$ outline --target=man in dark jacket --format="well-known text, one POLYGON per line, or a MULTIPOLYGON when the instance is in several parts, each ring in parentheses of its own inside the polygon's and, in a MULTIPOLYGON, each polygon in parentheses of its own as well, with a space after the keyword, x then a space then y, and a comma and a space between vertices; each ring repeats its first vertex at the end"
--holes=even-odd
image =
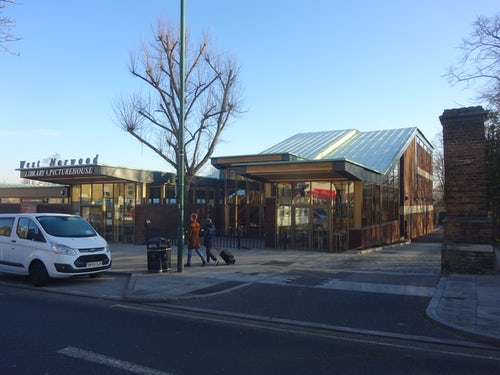
POLYGON ((214 242, 215 235, 216 229, 211 219, 207 218, 203 227, 201 231, 201 235, 203 236, 204 240, 204 244, 206 251, 207 263, 210 263, 210 259, 214 260, 216 266, 220 261, 212 254, 211 250, 213 246, 214 242))

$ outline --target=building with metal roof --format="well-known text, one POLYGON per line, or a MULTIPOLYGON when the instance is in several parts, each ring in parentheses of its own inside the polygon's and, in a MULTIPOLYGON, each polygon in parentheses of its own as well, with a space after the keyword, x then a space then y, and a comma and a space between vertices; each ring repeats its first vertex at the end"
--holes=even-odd
POLYGON ((248 213, 250 201, 241 195, 245 187, 243 181, 238 185, 226 183, 225 197, 236 197, 225 201, 225 216, 233 228, 260 226, 268 246, 313 250, 340 251, 354 248, 395 242, 405 238, 413 238, 427 233, 432 230, 433 223, 432 186, 432 146, 417 127, 363 132, 353 129, 303 133, 296 134, 257 154, 212 158, 212 164, 221 171, 226 181, 234 180, 238 176, 244 181, 257 181, 262 184, 264 217, 253 223, 248 213))
MULTIPOLYGON (((213 157, 210 162, 219 170, 218 177, 198 177, 187 195, 186 216, 195 211, 201 220, 209 216, 217 227, 219 242, 229 238, 251 240, 252 246, 327 251, 338 251, 397 242, 405 238, 414 238, 430 232, 433 226, 432 180, 432 146, 418 129, 406 128, 363 132, 353 129, 303 133, 296 134, 259 153, 248 155, 213 157)), ((85 218, 109 241, 142 243, 152 235, 161 235, 171 239, 176 238, 178 211, 174 174, 162 172, 108 166, 99 163, 96 157, 44 162, 20 162, 20 178, 52 184, 41 186, 0 186, 0 212, 64 212, 78 214, 85 218)))

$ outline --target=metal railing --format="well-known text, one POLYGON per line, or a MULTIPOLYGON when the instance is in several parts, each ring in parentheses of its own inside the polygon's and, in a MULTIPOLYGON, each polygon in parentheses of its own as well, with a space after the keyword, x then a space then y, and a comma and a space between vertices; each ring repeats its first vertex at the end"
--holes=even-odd
MULTIPOLYGON (((262 249, 265 247, 265 243, 264 239, 252 238, 242 238, 238 239, 237 237, 227 236, 217 236, 213 242, 222 248, 245 249, 262 249)), ((177 246, 177 238, 169 238, 170 242, 172 246, 177 246)), ((203 245, 203 238, 202 243, 203 245)))

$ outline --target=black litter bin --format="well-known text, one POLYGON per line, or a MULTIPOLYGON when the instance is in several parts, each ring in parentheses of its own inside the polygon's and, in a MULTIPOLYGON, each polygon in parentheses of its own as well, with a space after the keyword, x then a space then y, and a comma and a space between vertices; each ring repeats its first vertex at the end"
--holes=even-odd
POLYGON ((162 237, 155 237, 150 239, 146 241, 147 247, 147 260, 148 272, 154 272, 158 273, 171 271, 171 250, 169 241, 162 237))

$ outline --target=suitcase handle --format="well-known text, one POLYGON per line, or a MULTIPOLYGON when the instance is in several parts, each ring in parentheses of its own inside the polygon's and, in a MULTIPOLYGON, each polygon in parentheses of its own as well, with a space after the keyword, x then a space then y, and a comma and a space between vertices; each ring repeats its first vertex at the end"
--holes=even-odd
POLYGON ((213 243, 213 245, 216 250, 219 254, 223 251, 222 250, 217 244, 213 243))

